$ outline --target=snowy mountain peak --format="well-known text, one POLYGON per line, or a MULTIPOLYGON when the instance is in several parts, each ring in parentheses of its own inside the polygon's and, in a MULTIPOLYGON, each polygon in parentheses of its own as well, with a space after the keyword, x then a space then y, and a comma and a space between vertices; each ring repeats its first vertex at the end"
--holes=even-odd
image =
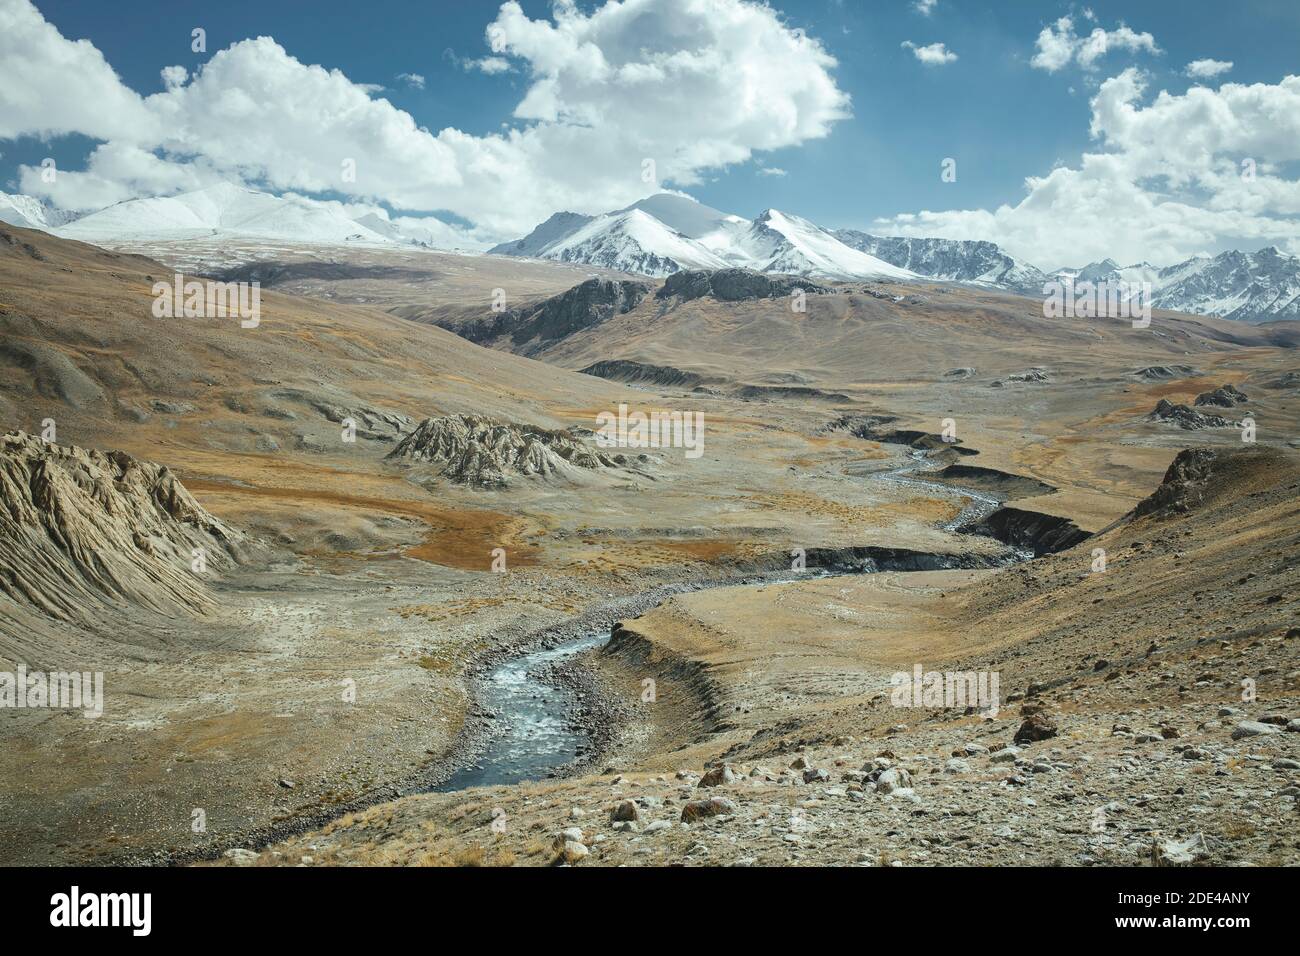
POLYGON ((280 240, 324 243, 361 242, 386 243, 390 239, 352 220, 329 205, 295 197, 280 197, 224 181, 174 196, 127 200, 89 215, 57 230, 61 236, 93 242, 141 238, 176 239, 224 236, 244 236, 280 240))
POLYGON ((38 229, 47 231, 77 219, 80 214, 57 209, 38 198, 21 194, 9 194, 0 192, 0 222, 4 222, 24 228, 38 229))

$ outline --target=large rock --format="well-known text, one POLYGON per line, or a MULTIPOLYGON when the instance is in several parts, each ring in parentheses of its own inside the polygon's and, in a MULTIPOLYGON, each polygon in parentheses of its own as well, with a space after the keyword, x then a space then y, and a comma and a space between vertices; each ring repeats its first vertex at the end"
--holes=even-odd
POLYGON ((708 799, 690 801, 683 806, 681 817, 682 822, 691 823, 705 818, 724 815, 733 815, 736 811, 736 805, 730 800, 720 797, 713 797, 708 799))
POLYGON ((1022 744, 1048 739, 1057 735, 1059 727, 1044 713, 1035 713, 1028 717, 1023 723, 1015 735, 1014 740, 1016 744, 1022 744))
POLYGON ((611 822, 615 822, 630 821, 635 822, 640 819, 640 811, 637 804, 631 799, 622 801, 613 808, 610 813, 610 818, 611 822))
POLYGON ((911 775, 906 769, 892 767, 881 772, 875 781, 876 791, 882 794, 889 794, 899 790, 912 788, 912 780, 911 775))
POLYGON ((1246 720, 1238 723, 1231 732, 1232 739, 1240 739, 1255 736, 1272 734, 1282 732, 1284 728, 1275 724, 1246 720))
POLYGON ((720 766, 713 768, 706 772, 699 782, 698 787, 712 787, 729 784, 735 781, 736 777, 730 765, 725 763, 720 766))

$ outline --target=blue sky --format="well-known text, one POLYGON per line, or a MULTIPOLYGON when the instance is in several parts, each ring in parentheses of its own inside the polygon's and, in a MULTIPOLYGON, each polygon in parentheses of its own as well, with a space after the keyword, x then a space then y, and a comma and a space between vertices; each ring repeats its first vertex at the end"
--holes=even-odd
MULTIPOLYGON (((770 205, 833 227, 879 228, 879 221, 923 210, 992 210, 1024 198, 1026 176, 1046 176, 1055 166, 1078 167, 1084 153, 1106 151, 1089 134, 1090 102, 1103 82, 1134 66, 1143 72, 1146 104, 1162 89, 1181 97, 1195 82, 1183 73, 1189 62, 1205 58, 1233 62, 1231 70, 1205 83, 1273 84, 1300 70, 1300 5, 1290 0, 1239 0, 1228 7, 1206 0, 1074 3, 938 0, 927 17, 909 0, 773 0, 785 25, 805 31, 839 62, 827 72, 852 101, 852 117, 831 122, 826 137, 811 136, 720 169, 706 169, 684 190, 710 205, 750 217, 770 205), (1030 65, 1039 31, 1068 14, 1082 36, 1095 27, 1150 33, 1159 51, 1113 49, 1088 69, 1074 62, 1052 72, 1030 65), (904 41, 921 46, 941 42, 958 58, 942 65, 923 64, 904 41), (957 159, 957 182, 941 182, 940 162, 948 156, 957 159), (778 167, 785 175, 763 174, 764 167, 778 167)), ((489 55, 483 32, 497 14, 497 3, 318 0, 309 4, 229 0, 221 4, 135 0, 127 6, 70 0, 36 0, 40 12, 67 39, 88 38, 131 90, 144 96, 162 91, 161 69, 176 64, 192 71, 216 52, 247 38, 270 35, 296 60, 340 70, 354 83, 383 85, 382 97, 434 133, 450 126, 480 138, 528 123, 511 115, 533 82, 526 62, 491 76, 464 63, 489 55), (207 54, 190 52, 190 30, 199 25, 207 31, 207 54), (397 79, 402 72, 424 76, 423 90, 397 79)), ((52 155, 61 169, 78 169, 98 138, 75 134, 0 140, 0 184, 16 192, 20 168, 52 155)), ((528 19, 545 20, 552 14, 548 0, 521 0, 528 19)), ((1263 245, 1269 238, 1222 235, 1203 245, 1263 245)), ((1294 169, 1296 156, 1274 156, 1282 175, 1294 169)), ((934 220, 935 231, 970 228, 934 220)), ((604 5, 581 1, 579 12, 604 5)))

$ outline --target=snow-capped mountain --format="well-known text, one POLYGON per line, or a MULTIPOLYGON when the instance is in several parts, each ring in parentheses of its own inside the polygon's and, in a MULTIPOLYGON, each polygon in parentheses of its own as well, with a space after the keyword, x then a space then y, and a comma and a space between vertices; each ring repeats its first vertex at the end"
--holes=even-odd
POLYGON ((1233 250, 1211 258, 1196 258, 1160 271, 1160 283, 1155 296, 1155 305, 1160 308, 1206 314, 1247 321, 1266 321, 1278 319, 1300 319, 1300 258, 1284 254, 1275 247, 1266 247, 1252 254, 1233 250))
MULTIPOLYGON (((600 216, 557 212, 522 239, 495 246, 488 252, 595 265, 614 270, 662 277, 687 269, 743 268, 829 280, 886 280, 933 279, 1039 296, 1048 281, 1150 283, 1156 308, 1255 322, 1300 318, 1300 260, 1271 246, 1253 253, 1234 251, 1193 258, 1162 268, 1144 262, 1122 267, 1112 259, 1045 272, 986 241, 877 236, 851 229, 830 231, 797 216, 769 208, 752 221, 714 209, 683 196, 661 193, 600 216)), ((465 233, 433 217, 389 219, 381 210, 350 219, 339 206, 222 183, 180 195, 126 201, 92 213, 59 211, 37 198, 0 192, 0 222, 100 244, 230 238, 327 244, 410 244, 439 249, 480 249, 465 233)))
POLYGON ((892 237, 881 237, 846 229, 834 233, 844 243, 927 278, 961 282, 1033 296, 1042 295, 1046 282, 1120 283, 1132 289, 1149 282, 1154 308, 1253 322, 1300 318, 1300 260, 1271 247, 1252 253, 1229 251, 1214 257, 1200 256, 1163 268, 1144 262, 1123 266, 1109 258, 1078 268, 1061 268, 1047 273, 1008 254, 995 244, 987 241, 892 237))
POLYGON ((222 183, 174 196, 123 201, 54 230, 61 236, 91 242, 117 241, 137 239, 181 239, 223 236, 239 236, 321 243, 365 242, 385 243, 391 240, 325 205, 297 198, 281 197, 228 183, 222 183))
POLYGON ((1267 247, 1254 253, 1231 250, 1214 257, 1199 256, 1162 269, 1145 263, 1121 267, 1109 258, 1078 269, 1058 269, 1047 278, 1068 282, 1151 284, 1153 306, 1160 309, 1217 316, 1228 319, 1255 322, 1300 318, 1300 259, 1283 253, 1275 247, 1267 247))
POLYGON ((584 263, 622 271, 655 276, 664 276, 686 269, 718 269, 727 267, 728 263, 695 241, 639 208, 632 208, 626 211, 596 217, 573 232, 548 244, 537 257, 565 262, 584 263))
POLYGON ((968 283, 1032 295, 1040 295, 1046 278, 1041 270, 1008 254, 995 244, 987 241, 873 236, 853 229, 840 229, 834 235, 847 245, 899 267, 929 278, 968 283))
POLYGON ((661 193, 617 211, 594 217, 570 213, 557 213, 523 239, 499 245, 490 252, 582 263, 660 277, 686 269, 716 269, 740 266, 762 271, 827 279, 913 279, 916 275, 844 244, 831 233, 804 219, 769 209, 752 221, 722 212, 684 197, 661 193))
POLYGON ((9 194, 0 192, 0 221, 21 227, 48 231, 78 218, 80 214, 56 209, 38 198, 20 194, 9 194))

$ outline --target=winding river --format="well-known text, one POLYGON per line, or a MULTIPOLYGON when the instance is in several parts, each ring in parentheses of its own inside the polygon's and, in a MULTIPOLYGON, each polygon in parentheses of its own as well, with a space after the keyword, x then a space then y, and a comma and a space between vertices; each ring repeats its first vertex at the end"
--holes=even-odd
MULTIPOLYGON (((586 733, 569 718, 575 703, 571 689, 552 683, 549 676, 552 666, 609 642, 608 632, 585 635, 550 648, 528 652, 492 667, 478 684, 481 707, 494 716, 494 731, 485 749, 470 762, 432 790, 436 792, 449 792, 478 786, 507 785, 554 776, 587 752, 592 744, 586 733)), ((958 488, 915 477, 935 468, 923 452, 912 451, 904 464, 887 471, 870 473, 866 477, 900 483, 926 493, 969 499, 957 516, 941 526, 951 532, 965 523, 981 520, 1002 504, 1002 499, 987 493, 958 488)), ((811 570, 798 578, 780 577, 764 583, 787 583, 827 574, 811 570)))

